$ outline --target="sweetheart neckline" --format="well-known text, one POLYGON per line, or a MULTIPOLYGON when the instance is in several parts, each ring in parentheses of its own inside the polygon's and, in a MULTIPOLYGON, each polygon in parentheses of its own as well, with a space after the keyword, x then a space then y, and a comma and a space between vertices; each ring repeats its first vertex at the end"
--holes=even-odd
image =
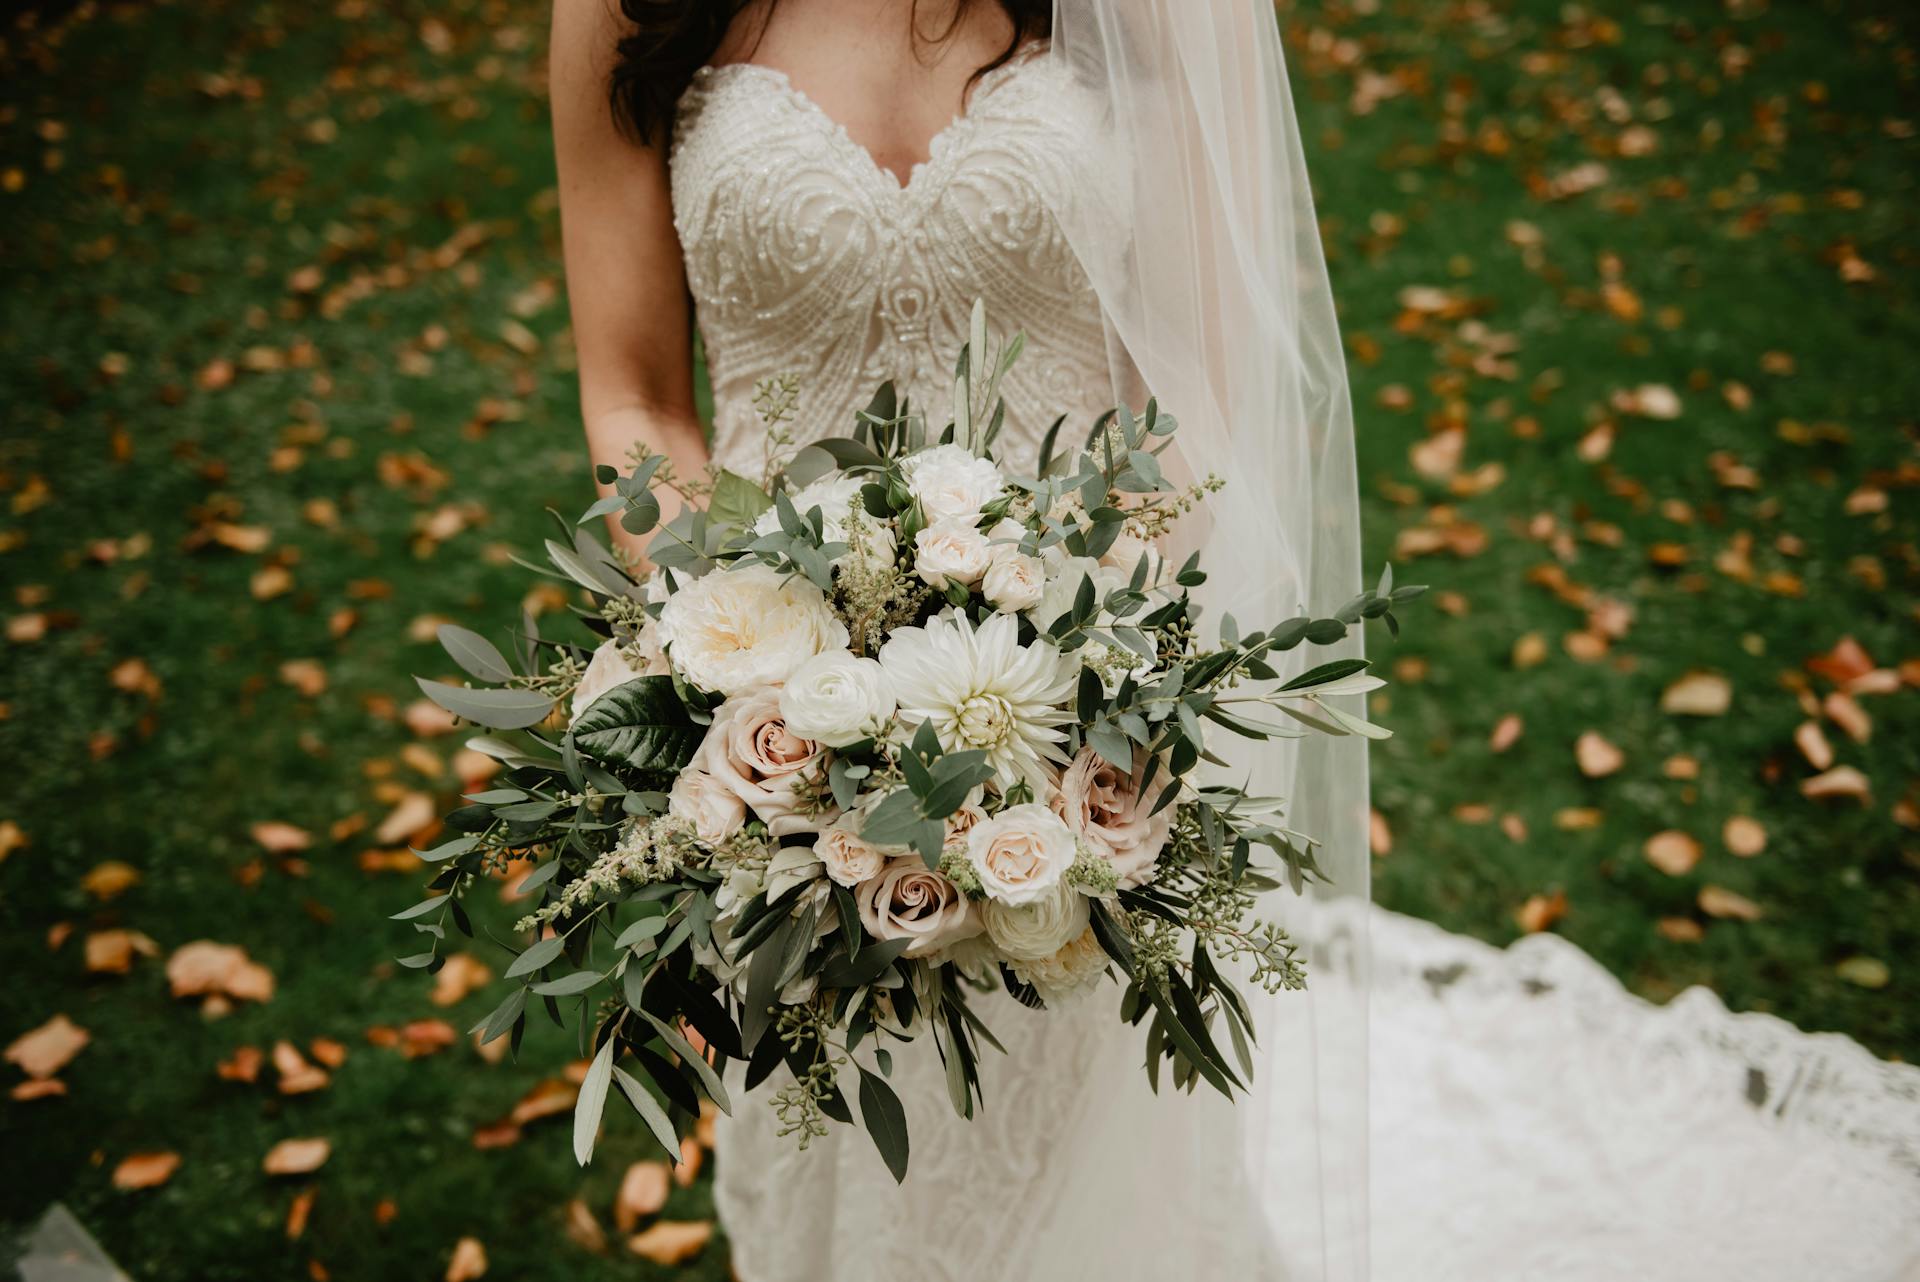
POLYGON ((960 110, 926 141, 927 159, 915 163, 904 178, 876 158, 871 149, 854 138, 843 123, 794 82, 788 72, 769 65, 745 61, 702 66, 695 73, 691 87, 733 73, 755 73, 781 90, 791 103, 823 125, 829 134, 864 162, 863 170, 898 199, 919 194, 923 172, 930 170, 950 148, 953 139, 977 121, 979 109, 990 94, 1011 79, 1014 72, 1036 60, 1036 46, 1031 46, 986 75, 974 86, 960 110))

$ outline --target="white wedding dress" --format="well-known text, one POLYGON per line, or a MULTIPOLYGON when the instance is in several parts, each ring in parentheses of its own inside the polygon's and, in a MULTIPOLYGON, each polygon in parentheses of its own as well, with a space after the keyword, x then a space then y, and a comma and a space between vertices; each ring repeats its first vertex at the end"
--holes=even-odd
MULTIPOLYGON (((1731 1016, 1701 992, 1659 1010, 1633 1000, 1576 949, 1548 938, 1506 953, 1351 903, 1343 929, 1374 941, 1372 1275, 1380 1279, 1774 1279, 1891 1282, 1920 1272, 1920 1071, 1881 1064, 1845 1039, 1806 1037, 1769 1018, 1731 1016)), ((777 71, 745 63, 700 71, 681 102, 670 161, 675 218, 713 382, 716 462, 754 477, 763 469, 765 436, 753 399, 760 380, 797 375, 796 440, 843 433, 880 380, 939 404, 975 298, 1029 339, 1007 382, 1002 458, 1029 459, 1055 413, 1082 427, 1112 401, 1100 306, 1062 228, 1062 212, 1098 197, 1108 176, 1092 106, 1054 62, 1025 58, 988 74, 904 184, 777 71)), ((1283 1209, 1253 1206, 1233 1143, 1233 1107, 1211 1095, 1150 1097, 1140 1067, 1140 1032, 1116 1020, 1117 988, 1061 1011, 1033 1013, 1002 997, 980 1005, 1009 1054, 983 1053, 984 1109, 971 1123, 952 1116, 938 1059, 924 1042, 894 1050, 894 1081, 910 1115, 911 1175, 897 1188, 861 1130, 845 1127, 801 1153, 759 1095, 739 1099, 720 1129, 717 1198, 742 1282, 904 1282, 911 1280, 1363 1278, 1366 1253, 1295 1248, 1283 1209)))

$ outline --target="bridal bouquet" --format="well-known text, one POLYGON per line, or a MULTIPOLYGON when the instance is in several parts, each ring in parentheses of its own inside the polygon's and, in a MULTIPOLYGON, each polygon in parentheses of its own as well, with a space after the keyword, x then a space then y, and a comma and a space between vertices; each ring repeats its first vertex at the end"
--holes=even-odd
POLYGON ((1382 582, 1328 619, 1301 617, 1245 632, 1228 616, 1203 641, 1187 591, 1205 580, 1196 558, 1170 566, 1155 543, 1219 481, 1172 485, 1159 465, 1178 428, 1156 405, 1104 415, 1078 450, 1055 458, 1056 422, 1031 473, 995 460, 1000 383, 1021 341, 990 352, 978 315, 942 431, 884 385, 842 438, 793 449, 782 428, 795 389, 762 389, 771 447, 763 477, 676 478, 659 454, 598 475, 614 491, 546 544, 547 573, 583 591, 573 613, 594 644, 545 637, 527 617, 509 659, 479 633, 448 625, 440 640, 478 684, 419 683, 440 706, 481 727, 526 734, 471 740, 502 772, 446 819, 454 838, 427 852, 435 895, 404 913, 433 943, 405 964, 434 969, 446 928, 471 931, 460 897, 510 865, 525 868, 527 945, 505 972, 515 987, 476 1031, 518 1041, 531 1004, 578 1017, 592 1055, 575 1111, 575 1154, 587 1162, 614 1086, 673 1156, 677 1121, 729 1103, 722 1070, 740 1060, 750 1088, 784 1065, 792 1077, 772 1098, 784 1131, 803 1145, 857 1110, 897 1180, 909 1161, 905 1110, 888 1081, 893 1043, 928 1038, 944 1064, 952 1107, 969 1118, 980 1104, 979 1055, 996 1042, 975 1004, 998 987, 1035 1009, 1080 999, 1110 977, 1123 987, 1118 1017, 1145 1026, 1146 1072, 1187 1090, 1201 1080, 1230 1095, 1251 1069, 1249 1008, 1226 974, 1277 992, 1306 982, 1293 941, 1255 911, 1259 894, 1316 876, 1311 840, 1285 827, 1279 801, 1200 781, 1211 735, 1385 734, 1329 700, 1379 687, 1362 660, 1332 661, 1279 681, 1275 653, 1336 640, 1422 590, 1382 582), (630 533, 653 534, 644 573, 589 532, 614 515, 630 533), (672 487, 687 505, 663 527, 657 489, 672 487))

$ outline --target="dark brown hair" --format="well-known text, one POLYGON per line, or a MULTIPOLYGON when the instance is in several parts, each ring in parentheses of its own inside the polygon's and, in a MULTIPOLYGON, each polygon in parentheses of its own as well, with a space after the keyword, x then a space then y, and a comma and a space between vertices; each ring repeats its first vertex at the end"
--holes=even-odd
MULTIPOLYGON (((620 0, 620 9, 630 29, 616 45, 617 61, 610 78, 609 95, 614 117, 630 136, 654 144, 668 136, 677 102, 698 68, 710 62, 734 20, 753 0, 620 0)), ((996 0, 1015 28, 1006 46, 997 56, 974 72, 974 79, 1008 62, 1026 43, 1050 35, 1052 0, 996 0)), ((929 38, 936 43, 951 36, 973 0, 958 0, 945 30, 929 38)), ((913 30, 919 37, 918 0, 910 0, 914 7, 913 30)), ((762 30, 779 0, 769 0, 762 30)))

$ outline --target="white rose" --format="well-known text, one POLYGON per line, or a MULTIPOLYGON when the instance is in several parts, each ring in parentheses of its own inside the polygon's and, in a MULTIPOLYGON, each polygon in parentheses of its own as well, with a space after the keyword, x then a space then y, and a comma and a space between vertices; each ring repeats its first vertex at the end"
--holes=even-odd
POLYGON ((738 795, 707 772, 689 769, 677 776, 670 791, 668 814, 691 822, 698 837, 709 844, 721 842, 739 830, 745 823, 746 805, 738 795))
POLYGON ((850 888, 878 876, 888 858, 879 848, 865 841, 850 828, 840 823, 821 831, 812 851, 824 866, 829 877, 838 884, 850 888))
POLYGON ((1090 922, 1090 908, 1087 898, 1065 882, 1059 882, 1039 898, 1017 905, 989 899, 980 906, 980 914, 987 933, 1001 953, 1012 961, 1039 961, 1050 958, 1088 929, 1090 922))
POLYGON ((1029 803, 1009 807, 985 822, 974 825, 967 835, 967 855, 988 898, 1010 905, 1024 905, 1042 899, 1064 876, 1077 854, 1076 839, 1063 821, 1044 805, 1029 803))
POLYGON ((631 664, 615 640, 606 640, 595 650, 571 698, 569 725, 576 723, 591 704, 612 689, 646 675, 631 664))
POLYGON ((1129 584, 1141 558, 1146 558, 1148 565, 1143 587, 1152 587, 1160 584, 1166 569, 1165 560, 1156 546, 1151 542, 1123 532, 1100 559, 1100 564, 1116 572, 1129 584))
POLYGON ((1046 578, 1041 600, 1032 612, 1034 622, 1042 629, 1050 628, 1056 620, 1070 611, 1075 604, 1082 582, 1090 577, 1093 581, 1096 603, 1102 600, 1114 585, 1115 574, 1090 557, 1074 557, 1058 553, 1056 549, 1047 549, 1052 554, 1044 560, 1046 578))
POLYGON ((945 589, 950 583, 972 588, 988 571, 994 557, 987 536, 964 518, 940 521, 920 531, 915 537, 915 573, 924 581, 938 589, 945 589))
MULTIPOLYGON (((791 495, 790 500, 797 513, 804 518, 815 506, 822 510, 824 542, 846 541, 848 517, 853 504, 858 501, 864 478, 835 473, 813 482, 791 495)), ((762 535, 777 532, 780 528, 777 506, 762 513, 753 526, 753 532, 762 535)))
POLYGON ((1048 1005, 1056 1005, 1087 988, 1105 969, 1108 959, 1090 926, 1049 956, 1041 959, 1014 961, 1011 968, 1018 979, 1032 986, 1048 1005))
POLYGON ((1041 560, 1015 552, 997 555, 981 581, 981 589, 988 601, 998 610, 1008 613, 1029 610, 1042 603, 1044 592, 1044 569, 1041 560))
POLYGON ((756 687, 779 685, 809 658, 822 651, 844 648, 850 637, 844 624, 835 616, 818 588, 801 576, 784 576, 770 567, 757 563, 715 571, 694 580, 668 600, 658 621, 660 639, 678 670, 696 687, 732 696, 756 687))
POLYGON ((816 830, 821 820, 803 815, 803 777, 821 755, 819 744, 791 733, 781 715, 779 692, 768 689, 729 699, 720 706, 694 760, 695 767, 713 776, 720 785, 732 791, 777 836, 816 830))
POLYGON ((926 956, 978 934, 982 928, 979 916, 960 889, 944 876, 928 869, 918 855, 890 859, 879 874, 860 884, 854 894, 862 924, 869 934, 880 941, 903 938, 912 940, 903 953, 910 958, 926 956))
POLYGON ((831 650, 812 657, 795 669, 779 693, 779 706, 789 731, 799 737, 834 747, 843 747, 877 734, 896 708, 891 682, 884 668, 875 660, 857 657, 844 650, 831 650))
POLYGON ((949 519, 977 517, 985 504, 1000 496, 1007 486, 1004 477, 993 463, 958 445, 941 445, 909 456, 901 462, 909 490, 919 500, 930 524, 949 519))

